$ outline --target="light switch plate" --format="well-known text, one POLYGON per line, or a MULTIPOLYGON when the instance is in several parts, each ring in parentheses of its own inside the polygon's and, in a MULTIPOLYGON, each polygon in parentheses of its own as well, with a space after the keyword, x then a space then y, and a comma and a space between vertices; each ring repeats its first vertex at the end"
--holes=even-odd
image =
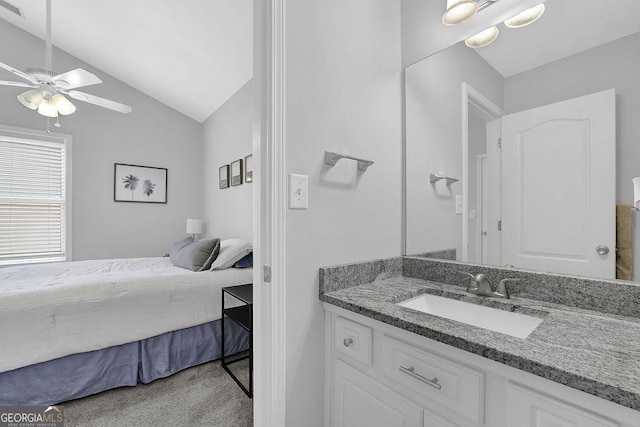
POLYGON ((462 195, 456 195, 455 198, 455 211, 456 215, 462 215, 463 201, 462 195))
POLYGON ((289 174, 289 209, 308 209, 308 175, 289 174))

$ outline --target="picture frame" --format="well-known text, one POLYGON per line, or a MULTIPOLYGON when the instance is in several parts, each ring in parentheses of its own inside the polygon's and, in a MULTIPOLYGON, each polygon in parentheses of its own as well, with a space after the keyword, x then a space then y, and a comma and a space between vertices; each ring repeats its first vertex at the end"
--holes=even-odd
POLYGON ((148 203, 154 203, 167 204, 167 196, 168 169, 164 168, 129 164, 114 163, 114 202, 121 202, 148 203))
POLYGON ((242 165, 243 161, 241 158, 231 163, 231 186, 237 186, 243 184, 243 169, 242 165))
POLYGON ((253 182, 253 156, 252 154, 245 156, 244 163, 244 171, 245 169, 244 177, 245 183, 249 183, 253 182))
POLYGON ((224 189, 229 188, 230 179, 229 178, 229 165, 227 164, 228 165, 224 165, 219 168, 219 189, 224 189))

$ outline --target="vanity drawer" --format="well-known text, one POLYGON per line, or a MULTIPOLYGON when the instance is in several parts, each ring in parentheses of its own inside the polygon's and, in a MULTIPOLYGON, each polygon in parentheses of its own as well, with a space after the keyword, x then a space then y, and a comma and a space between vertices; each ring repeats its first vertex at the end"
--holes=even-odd
POLYGON ((343 317, 339 316, 335 320, 335 335, 334 346, 338 353, 345 355, 355 360, 368 366, 372 366, 372 328, 352 321, 343 317))
POLYGON ((449 409, 470 420, 482 424, 484 417, 484 374, 480 371, 394 339, 385 335, 383 339, 382 368, 385 375, 394 380, 413 395, 418 394, 449 409))

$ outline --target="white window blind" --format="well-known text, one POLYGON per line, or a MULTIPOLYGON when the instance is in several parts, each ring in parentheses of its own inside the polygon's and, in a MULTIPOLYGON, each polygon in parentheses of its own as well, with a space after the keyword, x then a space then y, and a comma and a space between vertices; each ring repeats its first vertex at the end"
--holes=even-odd
POLYGON ((65 210, 66 202, 66 148, 64 143, 10 138, 0 135, 0 264, 48 260, 64 260, 66 244, 65 210))

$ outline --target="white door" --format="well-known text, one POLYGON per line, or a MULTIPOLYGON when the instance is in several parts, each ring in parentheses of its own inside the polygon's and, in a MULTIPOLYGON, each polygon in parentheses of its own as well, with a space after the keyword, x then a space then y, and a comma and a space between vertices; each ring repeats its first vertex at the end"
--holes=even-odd
POLYGON ((601 92, 505 116, 502 121, 502 264, 511 264, 520 268, 604 278, 615 278, 615 90, 601 92), (597 247, 608 250, 606 254, 599 254, 597 247))
POLYGON ((477 261, 486 264, 488 261, 488 211, 488 191, 487 154, 482 154, 477 156, 477 201, 476 205, 477 211, 477 222, 478 238, 477 261))
POLYGON ((394 392, 338 359, 335 359, 335 387, 333 395, 332 422, 331 427, 422 427, 422 409, 394 392))

